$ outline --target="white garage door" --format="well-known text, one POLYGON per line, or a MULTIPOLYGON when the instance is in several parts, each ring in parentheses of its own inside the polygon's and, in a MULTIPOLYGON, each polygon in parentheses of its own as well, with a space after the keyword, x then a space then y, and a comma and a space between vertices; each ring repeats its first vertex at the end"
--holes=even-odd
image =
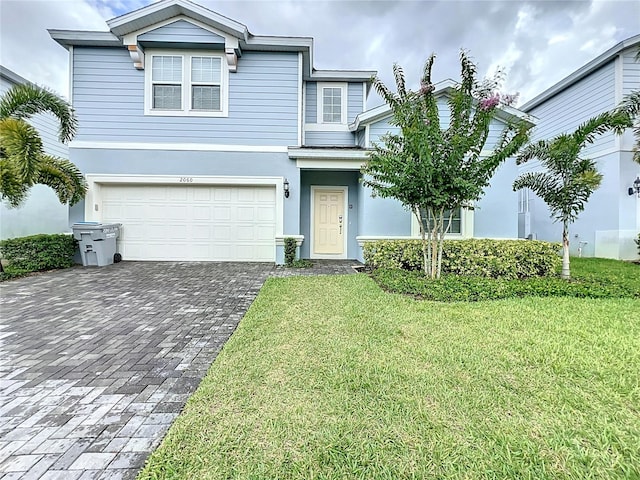
POLYGON ((102 221, 123 223, 123 229, 118 243, 120 252, 125 260, 179 260, 202 261, 275 261, 275 187, 194 186, 154 185, 129 185, 125 186, 101 185, 102 221))

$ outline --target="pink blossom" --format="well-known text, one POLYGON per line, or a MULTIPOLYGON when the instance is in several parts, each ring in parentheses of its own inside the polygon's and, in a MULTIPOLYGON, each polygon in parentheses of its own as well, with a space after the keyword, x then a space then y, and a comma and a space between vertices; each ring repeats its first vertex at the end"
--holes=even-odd
POLYGON ((492 94, 492 95, 486 98, 480 100, 479 104, 479 108, 482 110, 487 111, 492 109, 496 107, 500 102, 500 98, 499 94, 492 94))
POLYGON ((425 95, 433 91, 435 89, 434 88, 433 84, 428 84, 424 82, 421 82, 420 87, 420 91, 419 89, 420 94, 425 95))

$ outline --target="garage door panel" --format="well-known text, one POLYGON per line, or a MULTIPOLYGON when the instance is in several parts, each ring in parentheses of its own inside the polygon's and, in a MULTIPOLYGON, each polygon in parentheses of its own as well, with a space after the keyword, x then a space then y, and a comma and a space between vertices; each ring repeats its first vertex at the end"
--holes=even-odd
POLYGON ((220 260, 275 261, 275 187, 188 186, 132 185, 125 186, 103 185, 101 189, 103 222, 122 222, 123 228, 119 242, 119 250, 125 259, 138 260, 220 260))

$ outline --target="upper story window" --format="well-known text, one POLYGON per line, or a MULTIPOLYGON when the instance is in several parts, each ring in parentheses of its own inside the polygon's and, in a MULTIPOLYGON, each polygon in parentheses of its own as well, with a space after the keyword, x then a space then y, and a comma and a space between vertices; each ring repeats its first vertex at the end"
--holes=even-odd
POLYGON ((318 83, 318 123, 331 124, 347 124, 347 83, 318 83))
POLYGON ((150 115, 183 116, 227 116, 228 97, 227 99, 228 70, 222 54, 204 54, 200 52, 147 52, 145 74, 145 114, 150 115))

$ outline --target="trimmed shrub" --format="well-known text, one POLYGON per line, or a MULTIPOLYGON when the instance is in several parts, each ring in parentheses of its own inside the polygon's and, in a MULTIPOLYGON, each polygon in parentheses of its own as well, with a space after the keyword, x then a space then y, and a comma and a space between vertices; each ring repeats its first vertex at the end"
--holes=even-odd
POLYGON ((638 253, 640 256, 640 234, 639 232, 637 239, 635 239, 635 243, 637 244, 638 249, 638 253))
POLYGON ((73 259, 76 248, 76 242, 72 235, 58 234, 42 234, 25 237, 21 237, 0 241, 0 252, 7 263, 4 276, 8 278, 32 272, 70 267, 74 265, 73 259))
MULTIPOLYGON (((547 276, 554 274, 561 261, 558 252, 560 244, 540 241, 510 240, 467 239, 465 240, 445 240, 443 247, 442 273, 468 276, 511 279, 547 276)), ((422 240, 382 240, 364 243, 363 252, 365 263, 371 269, 389 269, 422 270, 422 240)))
POLYGON ((286 267, 291 267, 295 261, 297 244, 296 243, 296 239, 291 237, 286 237, 284 240, 284 259, 286 267))
POLYGON ((602 265, 598 262, 602 259, 588 259, 578 264, 574 270, 574 277, 569 282, 556 276, 520 279, 488 278, 447 274, 438 279, 430 279, 420 271, 411 271, 381 268, 372 272, 372 277, 383 289, 396 293, 410 295, 426 300, 447 302, 458 301, 477 301, 524 297, 528 296, 551 297, 604 298, 640 298, 640 283, 635 273, 636 265, 621 262, 602 265), (612 264, 618 271, 618 275, 609 277, 605 275, 594 275, 588 269, 593 266, 599 271, 606 272, 602 267, 607 267, 612 264))

